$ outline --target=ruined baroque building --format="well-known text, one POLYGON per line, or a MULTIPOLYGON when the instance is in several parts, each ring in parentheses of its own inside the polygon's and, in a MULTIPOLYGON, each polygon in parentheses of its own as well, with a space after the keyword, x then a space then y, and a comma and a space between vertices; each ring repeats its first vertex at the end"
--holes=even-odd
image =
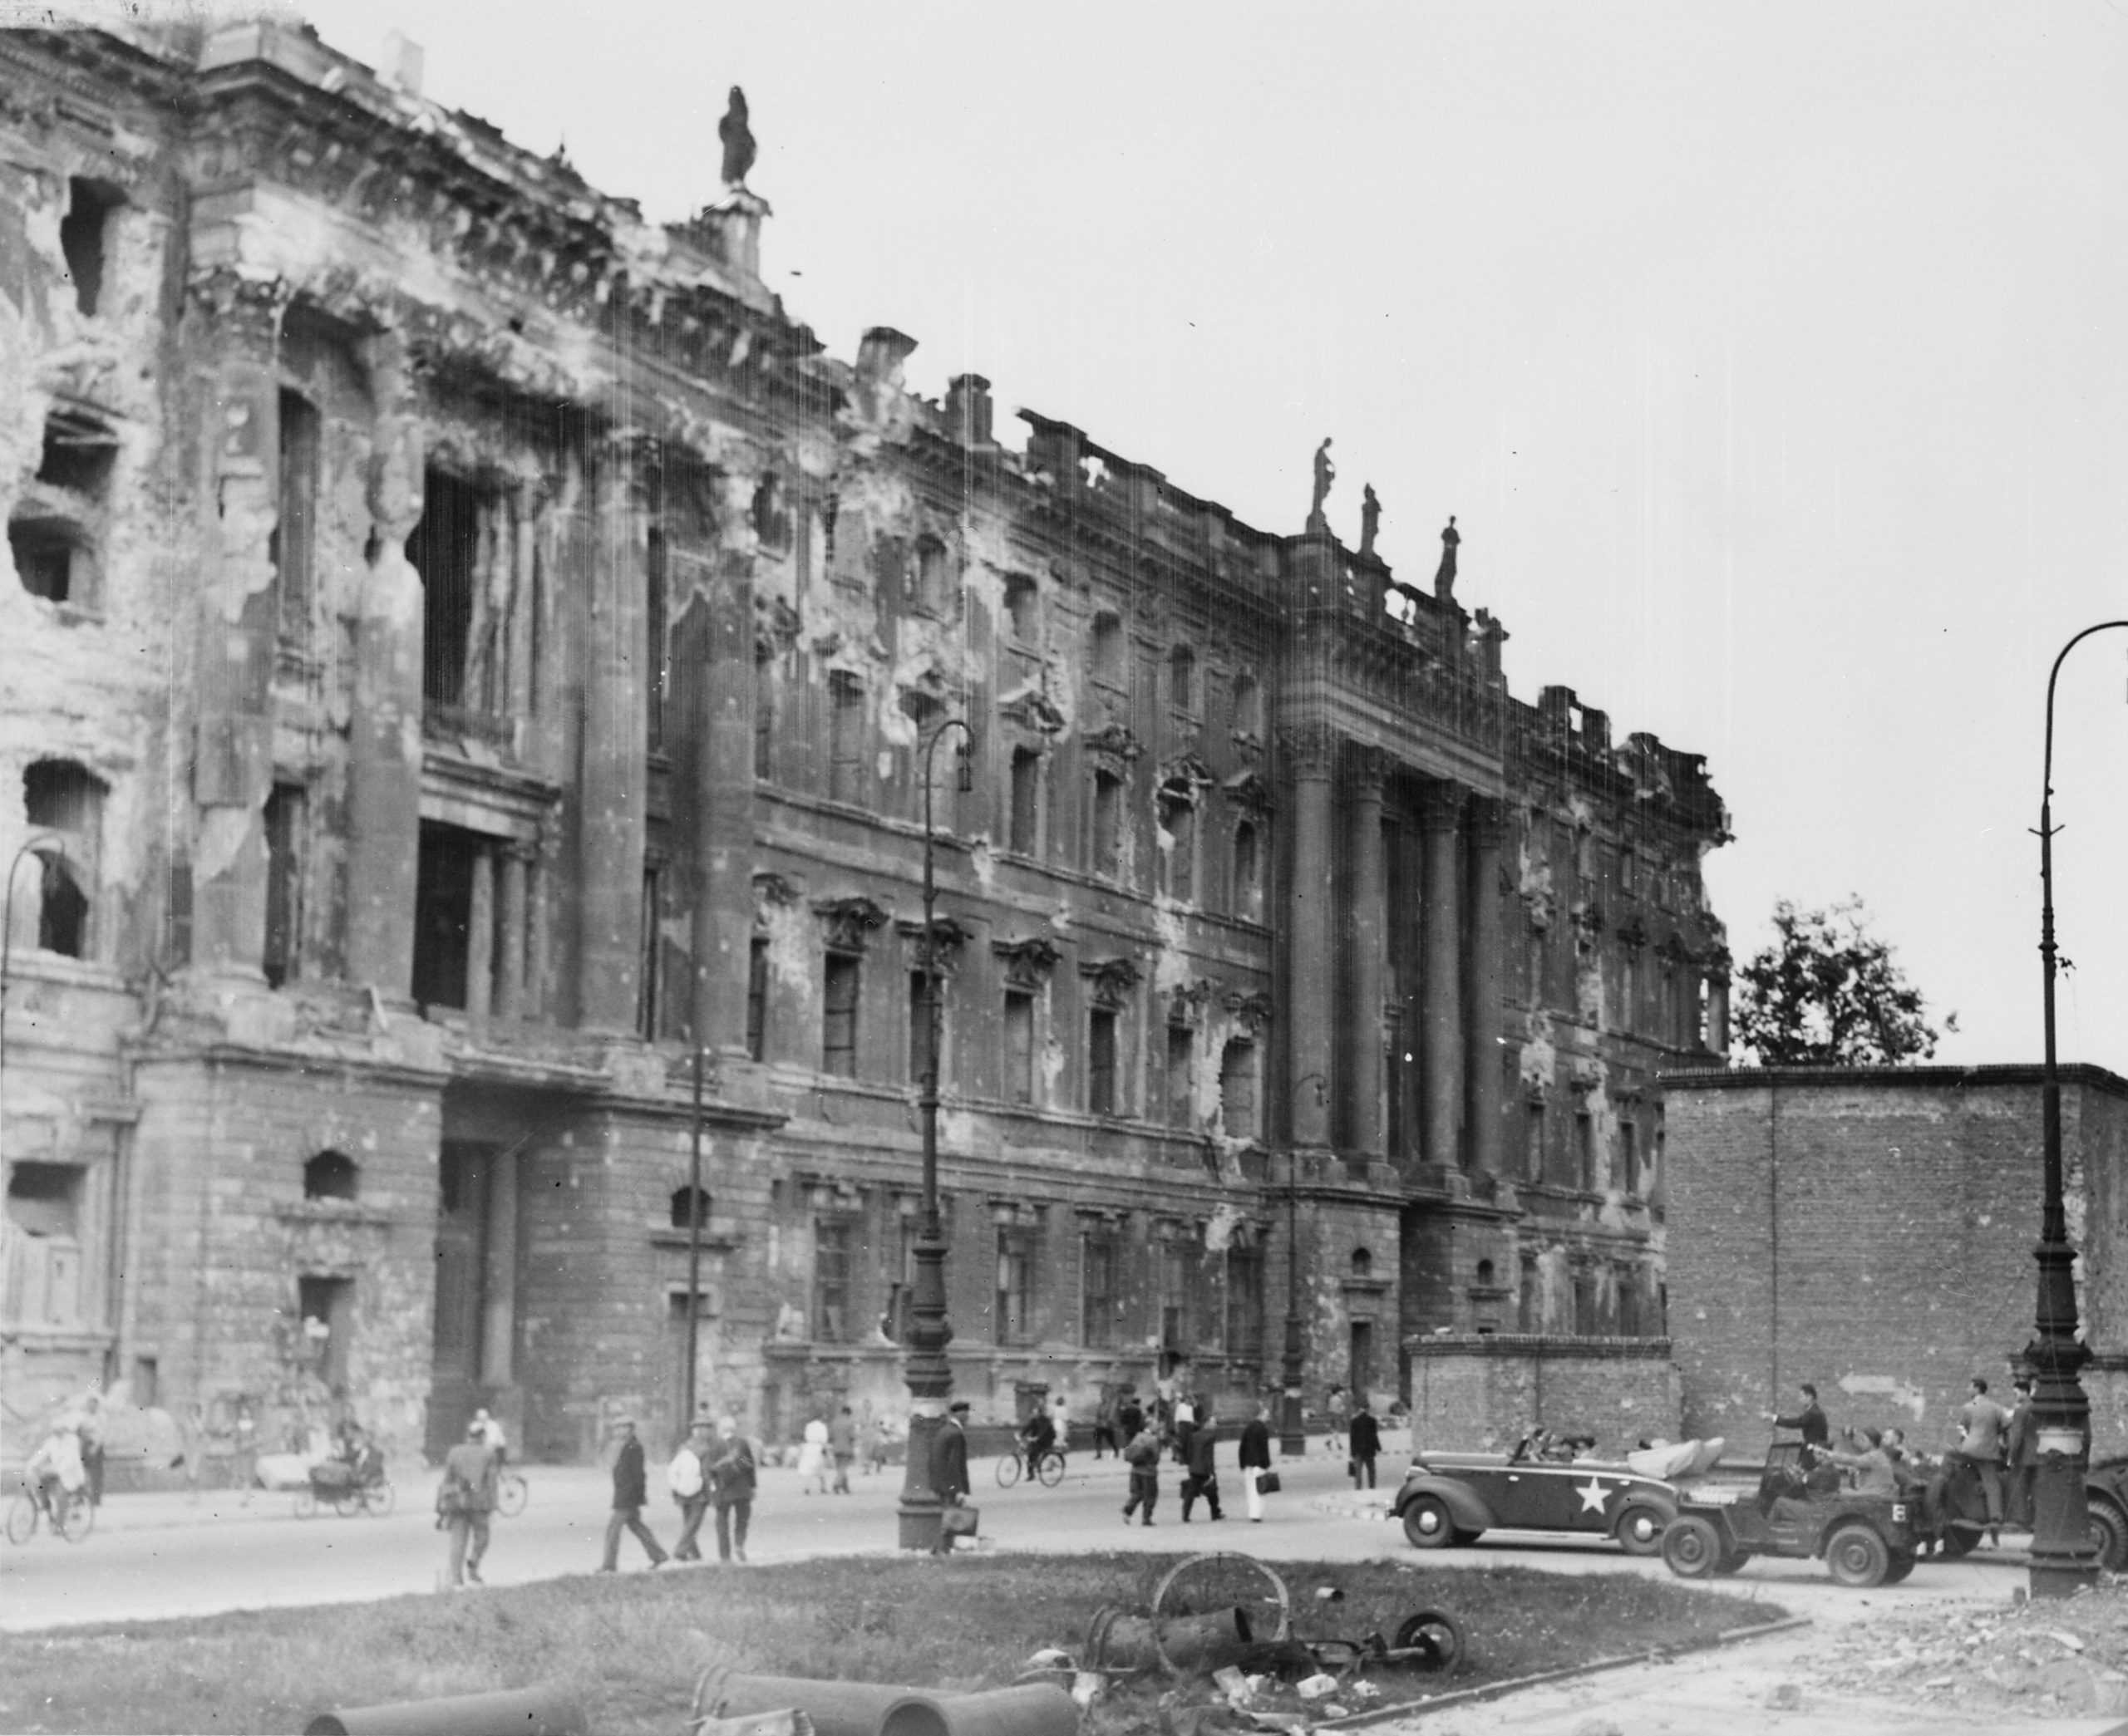
POLYGON ((1061 422, 1030 413, 1005 442, 979 376, 929 402, 903 386, 909 339, 880 329, 837 360, 761 284, 762 201, 744 187, 668 227, 289 27, 248 23, 209 32, 0 37, 0 485, 12 565, 0 589, 0 838, 12 876, 0 1117, 7 1182, 0 1349, 11 1429, 93 1375, 168 1405, 288 1405, 329 1390, 404 1447, 448 1439, 475 1402, 499 1409, 534 1454, 584 1455, 613 1407, 672 1420, 692 1307, 702 1396, 777 1437, 835 1397, 895 1407, 917 1198, 926 947, 943 974, 942 1156, 956 1387, 997 1417, 1042 1386, 1076 1400, 1189 1360, 1194 1384, 1234 1397, 1276 1384, 1288 1297, 1298 1304, 1310 1404, 1332 1380, 1393 1391, 1413 1335, 1660 1337, 1664 1141, 1654 1070, 1724 1045, 1726 957, 1698 873, 1725 821, 1701 763, 1548 688, 1534 707, 1507 693, 1496 621, 1339 543, 1317 513, 1298 535, 1259 531, 1061 422), (940 917, 923 923, 926 745, 930 755, 940 917), (703 1059, 702 1193, 689 1183, 695 1039, 703 1059), (687 1223, 701 1211, 702 1282, 689 1296, 687 1223))

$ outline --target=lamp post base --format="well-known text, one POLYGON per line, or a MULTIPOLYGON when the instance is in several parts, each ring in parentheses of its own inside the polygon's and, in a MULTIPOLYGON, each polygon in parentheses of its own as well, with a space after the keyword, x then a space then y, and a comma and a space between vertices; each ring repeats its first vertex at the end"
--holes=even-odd
POLYGON ((904 1497, 898 1512, 899 1527, 898 1546, 902 1551, 929 1552, 935 1550, 939 1537, 942 1507, 935 1497, 904 1497))

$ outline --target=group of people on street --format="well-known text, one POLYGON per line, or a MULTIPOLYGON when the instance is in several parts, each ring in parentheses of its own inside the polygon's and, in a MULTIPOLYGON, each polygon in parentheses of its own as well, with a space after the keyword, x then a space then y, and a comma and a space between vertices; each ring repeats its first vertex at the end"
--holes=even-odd
MULTIPOLYGON (((1133 1427, 1122 1453, 1129 1470, 1129 1488, 1121 1514, 1127 1526, 1135 1516, 1142 1526, 1152 1526, 1159 1497, 1159 1469, 1164 1450, 1171 1450, 1185 1473, 1180 1484, 1181 1522, 1190 1523, 1195 1502, 1203 1500, 1211 1522, 1224 1519, 1217 1465, 1219 1428, 1207 1411, 1199 1421, 1200 1399, 1177 1399, 1172 1425, 1164 1434, 1158 1423, 1130 1407, 1119 1414, 1119 1422, 1133 1427)), ((1277 1488, 1271 1472, 1269 1407, 1261 1404, 1240 1432, 1237 1455, 1247 1515, 1251 1522, 1261 1522, 1266 1495, 1277 1488)))

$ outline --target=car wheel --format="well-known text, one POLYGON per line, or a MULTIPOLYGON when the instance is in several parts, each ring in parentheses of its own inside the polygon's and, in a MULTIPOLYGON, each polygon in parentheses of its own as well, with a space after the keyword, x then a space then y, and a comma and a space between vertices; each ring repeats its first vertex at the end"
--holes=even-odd
POLYGON ((1916 1564, 1914 1556, 1895 1554, 1891 1556, 1890 1562, 1882 1583, 1889 1585, 1899 1583, 1908 1578, 1913 1571, 1916 1564))
POLYGON ((2128 1572, 2128 1515, 2104 1498, 2090 1498, 2087 1506, 2089 1534, 2102 1568, 2113 1572, 2128 1572))
POLYGON ((1856 1588, 1871 1588, 1884 1583, 1891 1566, 1891 1553, 1879 1534, 1866 1524, 1850 1524, 1839 1529, 1825 1543, 1825 1557, 1833 1577, 1840 1584, 1856 1588))
POLYGON ((1666 1520, 1659 1510, 1642 1504, 1628 1507, 1621 1514, 1614 1527, 1615 1538, 1627 1554, 1640 1556, 1652 1556, 1659 1553, 1666 1520))
POLYGON ((1407 1617, 1396 1630, 1395 1650, 1409 1654, 1402 1661, 1416 1671, 1434 1673, 1451 1670, 1461 1659, 1463 1644, 1461 1631, 1453 1619, 1444 1612, 1428 1611, 1407 1617))
POLYGON ((1710 1521, 1693 1515, 1682 1515, 1671 1520, 1662 1532, 1659 1548, 1666 1565, 1677 1575, 1690 1579, 1706 1578, 1718 1571, 1726 1554, 1719 1532, 1710 1521))
POLYGON ((1403 1525, 1407 1541, 1416 1547, 1434 1549, 1447 1547, 1456 1540, 1453 1517, 1444 1502, 1432 1494, 1422 1494, 1414 1497, 1403 1511, 1403 1525))

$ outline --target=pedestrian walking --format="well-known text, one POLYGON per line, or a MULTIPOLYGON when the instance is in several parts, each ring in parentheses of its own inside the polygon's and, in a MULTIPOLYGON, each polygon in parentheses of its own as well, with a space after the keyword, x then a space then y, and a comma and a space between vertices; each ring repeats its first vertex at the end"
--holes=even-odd
POLYGON ((857 1425, 851 1407, 845 1404, 829 1425, 829 1453, 834 1473, 833 1493, 850 1495, 850 1471, 857 1454, 857 1425))
POLYGON ((624 1531, 633 1533, 648 1553, 653 1570, 663 1565, 667 1554, 642 1517, 641 1511, 647 1501, 647 1478, 644 1451, 631 1418, 620 1418, 613 1424, 620 1442, 613 1463, 612 1509, 606 1530, 602 1572, 617 1571, 620 1539, 624 1531))
POLYGON ((2011 1413, 1988 1396, 1988 1382, 1978 1375, 1969 1382, 1969 1399, 1955 1415, 1960 1437, 1957 1451, 1972 1462, 1981 1483, 1991 1542, 1999 1543, 1999 1527, 2003 1517, 2004 1495, 2001 1458, 2011 1413))
POLYGON ((756 1482, 756 1464, 751 1444, 740 1432, 735 1418, 727 1415, 717 1424, 718 1441, 709 1454, 707 1467, 716 1514, 716 1532, 720 1562, 730 1563, 735 1557, 741 1565, 747 1561, 746 1547, 756 1482))
POLYGON ((1372 1414, 1364 1392, 1355 1394, 1355 1406, 1348 1426, 1348 1471, 1356 1489, 1363 1486, 1371 1489, 1376 1487, 1377 1462, 1381 1448, 1378 1423, 1372 1414))
POLYGON ((1139 1402, 1134 1389, 1126 1387, 1117 1405, 1116 1418, 1120 1454, 1145 1426, 1145 1412, 1139 1402))
POLYGON ((467 1582, 483 1583, 480 1566, 490 1544, 490 1515, 495 1503, 496 1463, 491 1449, 485 1444, 479 1422, 469 1423, 465 1438, 448 1450, 436 1498, 438 1526, 449 1532, 446 1585, 454 1590, 467 1582))
POLYGON ((947 1510, 963 1506, 971 1490, 964 1423, 971 1406, 964 1400, 951 1402, 946 1416, 933 1438, 931 1448, 931 1482, 940 1504, 940 1523, 932 1553, 942 1557, 953 1552, 955 1534, 946 1524, 947 1510))
POLYGON ((1238 1458, 1243 1478, 1247 1514, 1251 1522, 1262 1522, 1265 1497, 1260 1478, 1271 1469, 1269 1417, 1269 1405, 1259 1404, 1254 1417, 1244 1429, 1239 1442, 1238 1458))
POLYGON ((683 1525, 672 1552, 673 1561, 697 1562, 702 1557, 697 1538, 710 1502, 709 1488, 705 1463, 712 1443, 712 1429, 707 1420, 697 1419, 667 1468, 667 1488, 681 1509, 683 1525))
POLYGON ((1804 1403, 1794 1414, 1784 1416, 1771 1412, 1764 1414, 1765 1419, 1777 1428, 1799 1431, 1805 1448, 1800 1457, 1801 1468, 1807 1473, 1830 1444, 1830 1433, 1826 1414, 1819 1404, 1817 1389, 1809 1381, 1798 1385, 1804 1403))
POLYGON ((2005 1453, 2008 1468, 2007 1517, 2010 1522, 2029 1528, 2034 1522, 2034 1488, 2036 1478, 2036 1430, 2033 1424, 2032 1405, 2033 1384, 2030 1377, 2019 1375, 2012 1382, 2013 1398, 2005 1432, 2005 1453))
POLYGON ((1180 1485, 1183 1522, 1190 1522, 1192 1506, 1199 1497, 1205 1502, 1210 1522, 1223 1520, 1215 1461, 1217 1429, 1209 1413, 1190 1429, 1188 1441, 1185 1475, 1180 1485))
POLYGON ((884 1471, 890 1461, 893 1441, 893 1433, 889 1420, 882 1415, 873 1425, 868 1439, 866 1474, 870 1475, 884 1471))
POLYGON ((819 1493, 829 1493, 828 1478, 830 1433, 826 1422, 816 1417, 805 1424, 797 1467, 801 1482, 800 1495, 808 1495, 815 1492, 813 1485, 817 1483, 819 1493))
POLYGON ((1346 1389, 1342 1384, 1332 1384, 1326 1394, 1325 1407, 1331 1438, 1328 1443, 1330 1451, 1334 1453, 1337 1438, 1347 1434, 1348 1404, 1346 1389))
POLYGON ((1150 1425, 1142 1427, 1124 1450, 1124 1458, 1130 1468, 1129 1497, 1122 1509, 1124 1521, 1128 1526, 1135 1512, 1142 1512, 1141 1525, 1151 1527, 1159 1492, 1159 1464, 1162 1443, 1150 1425))
POLYGON ((1111 1387, 1104 1386, 1097 1407, 1093 1431, 1093 1456, 1097 1462, 1102 1458, 1104 1448, 1120 1457, 1121 1448, 1116 1435, 1118 1404, 1118 1395, 1111 1387))

